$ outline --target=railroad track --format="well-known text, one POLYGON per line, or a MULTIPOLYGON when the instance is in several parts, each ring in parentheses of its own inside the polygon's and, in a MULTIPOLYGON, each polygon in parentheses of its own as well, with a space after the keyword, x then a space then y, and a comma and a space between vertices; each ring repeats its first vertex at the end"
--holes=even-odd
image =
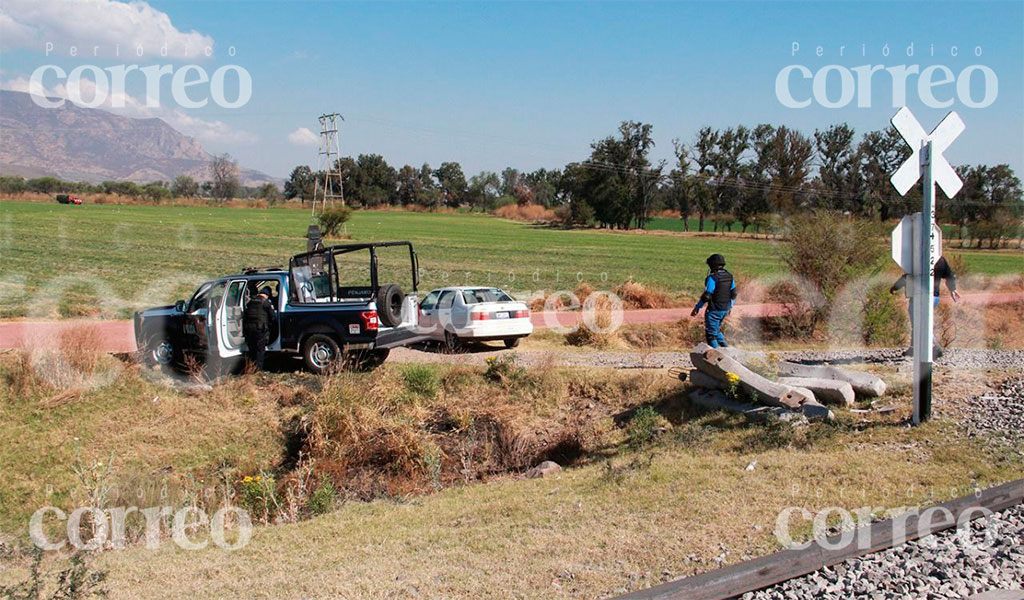
MULTIPOLYGON (((897 545, 894 539, 902 521, 905 534, 898 541, 903 543, 947 530, 985 515, 1006 510, 1024 502, 1024 479, 1020 479, 938 505, 929 513, 932 518, 921 519, 921 513, 873 523, 867 536, 868 544, 852 543, 841 545, 842 533, 812 543, 806 548, 781 551, 767 556, 620 596, 615 600, 711 600, 733 598, 821 570, 848 560, 884 551, 897 545)), ((1017 590, 994 590, 971 597, 978 600, 1024 600, 1024 592, 1017 590)))

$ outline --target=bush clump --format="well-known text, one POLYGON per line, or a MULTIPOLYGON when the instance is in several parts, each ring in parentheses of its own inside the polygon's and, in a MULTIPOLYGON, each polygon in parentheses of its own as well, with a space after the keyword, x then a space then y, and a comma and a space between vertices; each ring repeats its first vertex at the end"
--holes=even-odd
POLYGON ((342 227, 351 217, 352 212, 350 208, 342 206, 340 207, 328 207, 317 217, 323 237, 337 237, 340 232, 342 227))
POLYGON ((404 368, 402 375, 405 386, 408 392, 417 397, 431 399, 435 397, 440 387, 441 381, 439 376, 433 367, 429 365, 419 364, 413 364, 404 368))
POLYGON ((634 448, 639 448, 647 445, 653 440, 656 434, 656 428, 659 422, 660 417, 656 411, 650 406, 642 406, 636 410, 627 427, 626 431, 629 445, 634 448))
POLYGON ((901 305, 896 295, 889 293, 887 286, 877 286, 869 291, 864 307, 863 324, 863 341, 869 345, 890 347, 905 344, 908 317, 906 311, 901 305))
POLYGON ((879 271, 887 254, 884 233, 878 224, 868 220, 847 216, 836 211, 817 210, 791 218, 789 223, 787 243, 781 246, 780 257, 789 268, 792 275, 813 288, 808 290, 796 285, 795 298, 790 302, 795 325, 803 335, 811 335, 824 320, 841 290, 854 279, 879 271), (817 300, 813 295, 821 295, 817 300))

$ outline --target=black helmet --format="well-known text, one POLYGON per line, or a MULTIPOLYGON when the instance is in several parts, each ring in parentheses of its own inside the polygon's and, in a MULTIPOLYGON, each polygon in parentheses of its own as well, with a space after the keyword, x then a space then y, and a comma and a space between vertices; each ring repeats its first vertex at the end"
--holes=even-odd
POLYGON ((259 294, 267 296, 268 298, 272 295, 272 291, 270 287, 269 286, 265 286, 259 290, 259 294))
POLYGON ((706 262, 710 268, 720 267, 724 267, 726 263, 725 257, 721 254, 715 253, 707 258, 706 262))

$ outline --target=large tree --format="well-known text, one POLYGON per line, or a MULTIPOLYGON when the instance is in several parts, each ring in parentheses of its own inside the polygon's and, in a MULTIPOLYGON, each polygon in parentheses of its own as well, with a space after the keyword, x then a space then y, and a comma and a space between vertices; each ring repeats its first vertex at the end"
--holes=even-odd
POLYGON ((861 171, 862 154, 854 143, 854 130, 845 123, 831 126, 824 131, 816 130, 814 134, 815 146, 819 163, 818 178, 821 190, 821 197, 817 205, 826 208, 836 210, 859 210, 859 199, 863 191, 863 177, 861 171))
POLYGON ((315 181, 315 177, 309 166, 301 165, 294 168, 284 186, 283 195, 285 199, 292 199, 298 197, 303 204, 306 199, 313 200, 315 181))
POLYGON ((903 202, 889 181, 892 174, 909 155, 909 149, 899 133, 890 126, 887 130, 872 131, 864 135, 858 147, 858 152, 861 156, 860 166, 864 187, 860 195, 858 212, 866 216, 877 216, 882 220, 888 220, 903 202))
POLYGON ((440 166, 433 174, 437 179, 446 204, 453 207, 457 206, 462 203, 466 192, 467 184, 466 178, 460 165, 458 162, 444 162, 440 166))
POLYGON ((771 191, 772 202, 775 210, 785 213, 791 213, 802 204, 806 190, 805 186, 813 156, 813 143, 808 137, 795 130, 780 125, 769 142, 772 146, 773 160, 771 191))
POLYGON ((487 209, 493 206, 499 195, 501 190, 501 181, 498 174, 490 171, 482 171, 482 172, 470 178, 466 195, 466 200, 472 208, 478 208, 487 209))
POLYGON ((649 218, 653 190, 660 180, 664 164, 652 166, 647 156, 654 145, 651 125, 632 121, 624 121, 619 128, 619 137, 610 136, 593 144, 591 157, 584 165, 588 170, 582 182, 587 201, 593 208, 595 217, 602 225, 619 228, 644 227, 649 218))
MULTIPOLYGON (((714 210, 719 217, 734 216, 739 204, 742 200, 740 189, 744 169, 743 156, 750 146, 750 131, 744 126, 740 125, 734 129, 729 128, 720 133, 715 147, 712 154, 712 164, 714 171, 714 191, 715 195, 714 210)), ((718 230, 718 219, 715 219, 715 230, 718 230)))
POLYGON ((192 176, 184 175, 178 175, 173 181, 170 190, 173 196, 181 198, 189 198, 196 197, 199 192, 199 185, 192 176))
POLYGON ((228 153, 224 153, 213 158, 210 164, 210 170, 212 186, 211 191, 213 197, 221 200, 225 200, 237 196, 241 188, 238 176, 240 171, 237 164, 228 153))

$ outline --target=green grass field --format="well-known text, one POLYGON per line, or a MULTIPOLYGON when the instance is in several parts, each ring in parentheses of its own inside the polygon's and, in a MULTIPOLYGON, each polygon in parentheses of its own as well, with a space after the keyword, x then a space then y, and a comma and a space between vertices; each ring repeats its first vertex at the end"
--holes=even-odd
MULTIPOLYGON (((684 227, 684 223, 681 218, 669 217, 654 217, 648 221, 646 228, 651 231, 661 231, 682 232, 687 231, 684 227)), ((946 224, 940 224, 945 239, 952 240, 956 237, 956 225, 946 224)), ((689 232, 697 232, 699 225, 699 219, 691 217, 688 221, 689 232)), ((709 217, 705 219, 705 228, 706 232, 713 232, 714 224, 713 220, 709 217)), ((734 233, 741 233, 742 229, 739 223, 733 223, 730 231, 734 233)), ((719 231, 724 231, 724 223, 719 229, 719 231)), ((954 244, 959 245, 959 241, 954 241, 954 244)), ((1017 243, 1012 241, 1010 243, 1014 245, 1017 243)), ((752 229, 748 229, 748 235, 752 229)))
MULTIPOLYGON (((291 255, 305 250, 305 230, 310 221, 307 211, 287 208, 255 209, 204 207, 100 205, 66 206, 56 204, 0 201, 0 316, 43 316, 45 303, 35 302, 45 290, 64 297, 59 313, 66 315, 126 316, 131 308, 182 298, 204 278, 235 272, 246 266, 284 264, 291 255)), ((727 255, 730 269, 742 279, 782 271, 773 242, 712 236, 569 231, 503 220, 485 215, 357 211, 346 227, 352 240, 411 240, 420 255, 423 289, 444 284, 495 284, 515 292, 572 289, 580 279, 600 288, 609 288, 629 278, 677 294, 697 294, 705 270, 704 259, 714 251, 727 255)), ((1006 252, 965 252, 971 270, 982 275, 1022 271, 1021 253, 1006 252)), ((402 274, 398 255, 386 257, 387 268, 402 274)), ((399 284, 408 281, 407 268, 404 279, 393 273, 399 284)))

